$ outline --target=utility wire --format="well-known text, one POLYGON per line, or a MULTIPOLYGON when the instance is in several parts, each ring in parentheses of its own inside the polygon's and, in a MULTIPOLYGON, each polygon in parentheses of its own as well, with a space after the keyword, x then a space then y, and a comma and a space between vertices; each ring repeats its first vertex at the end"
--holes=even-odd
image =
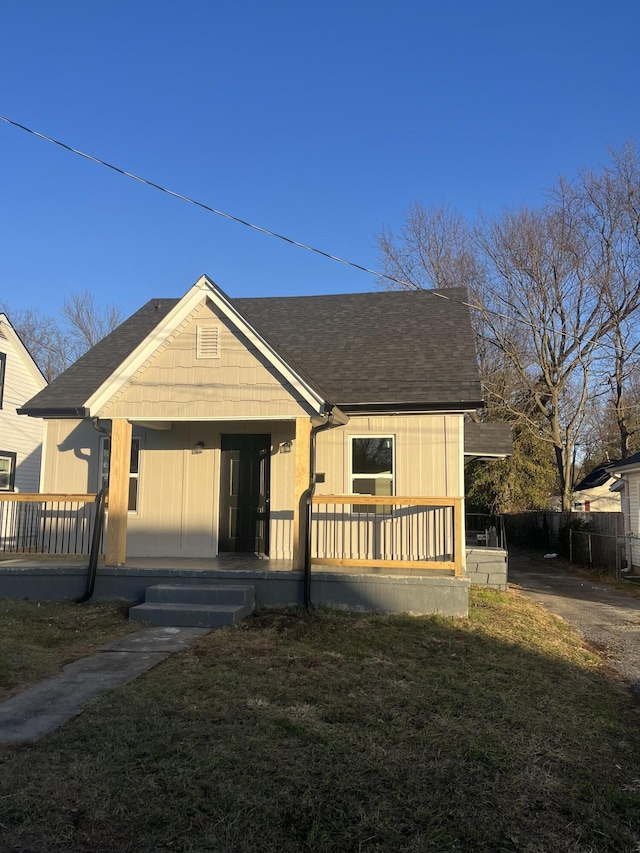
MULTIPOLYGON (((187 202, 219 216, 230 220, 266 235, 274 237, 297 247, 317 254, 321 256, 357 269, 363 272, 388 279, 405 287, 411 287, 416 290, 420 289, 417 285, 376 271, 352 261, 340 257, 255 224, 229 213, 219 210, 199 201, 164 187, 156 183, 127 171, 106 161, 88 154, 69 145, 25 126, 4 116, 0 115, 0 120, 90 161, 108 168, 124 176, 151 187, 175 198, 187 202)), ((432 295, 446 297, 438 293, 432 295)), ((474 306, 460 303, 472 308, 474 306)))
MULTIPOLYGON (((177 199, 181 200, 221 217, 237 223, 258 232, 278 239, 289 244, 366 273, 413 290, 421 290, 435 297, 458 304, 476 311, 486 312, 511 323, 515 322, 532 329, 547 331, 552 334, 567 338, 571 337, 570 333, 539 325, 524 318, 518 318, 462 300, 453 298, 437 290, 422 288, 414 283, 373 269, 304 243, 210 206, 205 203, 165 187, 84 152, 56 139, 32 129, 5 116, 0 115, 0 121, 26 132, 38 138, 53 144, 89 161, 105 167, 123 176, 155 189, 177 199)), ((596 338, 583 341, 582 345, 591 344, 613 351, 613 346, 596 338)))

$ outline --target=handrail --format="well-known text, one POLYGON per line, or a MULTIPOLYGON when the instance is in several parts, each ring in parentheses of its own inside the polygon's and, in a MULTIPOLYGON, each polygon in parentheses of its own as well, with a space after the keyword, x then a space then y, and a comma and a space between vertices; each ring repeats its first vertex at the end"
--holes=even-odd
POLYGON ((91 547, 91 536, 95 520, 94 513, 98 508, 96 493, 41 493, 0 493, 0 550, 4 553, 33 553, 55 555, 68 555, 89 554, 91 547))
POLYGON ((362 494, 351 494, 349 495, 315 495, 312 500, 313 503, 356 504, 386 505, 399 504, 417 506, 454 506, 462 503, 463 498, 459 497, 442 498, 442 497, 391 496, 378 496, 362 494))
POLYGON ((0 492, 0 501, 15 502, 77 502, 88 502, 97 499, 97 493, 78 494, 58 493, 6 493, 0 492))
POLYGON ((99 491, 96 497, 96 512, 91 542, 91 546, 85 590, 82 596, 76 599, 76 603, 84 603, 90 599, 94 592, 100 543, 103 531, 106 505, 108 501, 108 489, 105 487, 99 491))

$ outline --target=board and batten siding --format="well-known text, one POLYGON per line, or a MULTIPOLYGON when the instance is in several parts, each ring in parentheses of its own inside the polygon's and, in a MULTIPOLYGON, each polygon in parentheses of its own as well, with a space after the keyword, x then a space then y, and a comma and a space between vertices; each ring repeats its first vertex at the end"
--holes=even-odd
POLYGON ((162 418, 167 420, 217 418, 279 418, 300 417, 313 414, 296 392, 234 327, 205 300, 145 362, 124 386, 115 393, 99 414, 100 418, 123 417, 138 419, 162 418), (198 327, 219 327, 218 357, 198 357, 198 327))
MULTIPOLYGON (((212 557, 217 555, 220 476, 221 434, 262 433, 271 435, 270 556, 281 559, 290 558, 292 553, 293 489, 295 470, 295 454, 280 452, 283 442, 295 439, 295 421, 222 422, 175 422, 171 430, 156 430, 133 426, 133 436, 140 438, 138 509, 128 515, 127 556, 212 557), (205 443, 203 452, 195 455, 193 448, 198 441, 205 443)), ((99 459, 100 435, 88 420, 51 420, 48 424, 43 482, 45 491, 57 493, 95 493, 99 486, 99 459)))
POLYGON ((47 493, 62 494, 96 494, 99 486, 99 442, 100 434, 94 429, 90 420, 70 419, 54 419, 46 421, 45 449, 43 461, 42 484, 42 491, 47 493))
MULTIPOLYGON (((394 495, 402 497, 460 498, 464 494, 463 471, 463 416, 454 414, 423 415, 352 418, 345 427, 321 433, 318 437, 317 471, 324 475, 324 481, 316 485, 316 496, 351 493, 351 444, 354 437, 392 437, 394 445, 394 495)), ((454 515, 448 507, 396 507, 393 512, 361 512, 352 505, 332 504, 316 503, 312 531, 312 549, 319 559, 431 560, 440 561, 453 559, 455 538, 454 515)))
POLYGON ((395 438, 395 494, 403 496, 459 497, 464 496, 463 445, 463 416, 456 414, 425 414, 400 416, 352 417, 346 426, 325 431, 319 434, 317 440, 316 471, 325 474, 325 482, 316 485, 316 494, 347 494, 351 492, 349 463, 351 438, 355 436, 387 436, 395 438))
POLYGON ((44 429, 42 420, 18 415, 16 409, 22 406, 45 386, 44 378, 39 378, 33 366, 27 363, 28 356, 20 345, 16 344, 11 338, 11 330, 3 331, 4 323, 0 323, 0 350, 6 357, 4 391, 0 416, 0 451, 16 452, 15 491, 25 493, 39 492, 43 435, 44 429))

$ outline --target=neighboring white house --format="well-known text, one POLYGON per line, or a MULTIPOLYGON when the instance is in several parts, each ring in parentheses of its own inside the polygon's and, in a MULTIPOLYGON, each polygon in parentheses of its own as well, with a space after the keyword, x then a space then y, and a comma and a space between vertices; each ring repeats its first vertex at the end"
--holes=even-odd
POLYGON ((617 463, 613 461, 595 468, 575 486, 572 502, 572 512, 621 512, 621 499, 618 491, 612 491, 610 487, 615 483, 616 479, 609 469, 617 463))
POLYGON ((630 457, 607 467, 616 480, 612 485, 611 490, 620 494, 624 521, 624 530, 627 537, 627 556, 628 564, 631 568, 636 570, 640 569, 640 452, 630 457))
POLYGON ((43 421, 19 417, 16 410, 48 384, 27 349, 14 329, 5 314, 0 313, 0 491, 16 491, 29 493, 39 491, 43 438, 43 421))

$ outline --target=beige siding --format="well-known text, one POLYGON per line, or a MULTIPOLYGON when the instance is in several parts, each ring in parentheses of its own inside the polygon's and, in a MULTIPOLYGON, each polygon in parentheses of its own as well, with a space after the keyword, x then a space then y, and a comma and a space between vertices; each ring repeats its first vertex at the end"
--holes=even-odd
MULTIPOLYGON (((462 497, 464 492, 463 477, 463 418, 459 415, 433 415, 353 418, 345 427, 321 433, 318 437, 317 471, 325 474, 325 482, 317 485, 316 495, 351 494, 350 447, 352 437, 374 435, 394 438, 395 464, 394 488, 396 496, 462 497)), ((319 505, 314 514, 313 549, 320 559, 362 559, 449 560, 453 558, 454 544, 453 510, 449 508, 405 507, 387 515, 355 514, 351 505, 319 505)))
POLYGON ((463 447, 462 442, 462 415, 435 414, 379 417, 353 417, 346 426, 319 433, 317 441, 317 471, 325 474, 325 482, 317 485, 316 494, 347 494, 351 492, 349 466, 350 440, 352 436, 365 435, 392 436, 395 440, 395 494, 405 496, 459 497, 464 493, 462 478, 463 447))
POLYGON ((145 430, 140 462, 140 497, 138 514, 129 516, 128 556, 159 556, 212 557, 218 553, 218 534, 220 463, 220 436, 224 433, 269 433, 272 441, 270 519, 270 557, 287 559, 291 554, 293 503, 293 453, 280 453, 280 444, 293 437, 294 427, 292 423, 230 423, 222 425, 204 422, 175 425, 172 431, 145 430), (192 448, 199 441, 204 441, 204 453, 194 455, 192 448))
MULTIPOLYGON (((281 452, 284 441, 295 440, 295 421, 235 421, 223 422, 174 422, 172 430, 156 430, 134 426, 134 434, 141 438, 138 511, 128 516, 128 556, 211 557, 217 555, 221 434, 266 433, 271 435, 270 557, 284 559, 291 558, 295 459, 295 452, 281 452), (205 452, 194 455, 193 446, 202 440, 205 452)), ((461 496, 462 418, 454 414, 379 418, 354 418, 348 424, 317 435, 317 471, 325 474, 325 482, 317 485, 317 494, 349 493, 349 438, 354 435, 389 435, 395 437, 396 494, 406 496, 456 497, 461 496)), ((99 435, 88 421, 49 421, 43 488, 52 492, 96 492, 99 479, 99 435)), ((429 533, 429 550, 424 547, 417 533, 413 544, 422 553, 438 556, 450 549, 450 532, 443 526, 429 533)), ((414 524, 415 512, 408 512, 403 522, 394 521, 396 532, 379 530, 386 539, 378 539, 374 550, 367 545, 362 554, 372 556, 392 542, 391 536, 405 536, 399 526, 414 524)), ((440 524, 438 513, 433 513, 432 526, 440 524)))
POLYGON ((43 492, 62 493, 96 493, 99 485, 98 451, 99 447, 99 435, 89 420, 64 420, 47 420, 46 441, 43 464, 42 488, 43 492))
POLYGON ((167 342, 152 355, 130 380, 103 408, 99 417, 186 419, 263 417, 276 419, 308 415, 312 413, 295 391, 226 320, 216 313, 209 302, 205 302, 180 326, 167 342), (220 358, 198 358, 196 350, 198 326, 213 325, 220 326, 220 358))

